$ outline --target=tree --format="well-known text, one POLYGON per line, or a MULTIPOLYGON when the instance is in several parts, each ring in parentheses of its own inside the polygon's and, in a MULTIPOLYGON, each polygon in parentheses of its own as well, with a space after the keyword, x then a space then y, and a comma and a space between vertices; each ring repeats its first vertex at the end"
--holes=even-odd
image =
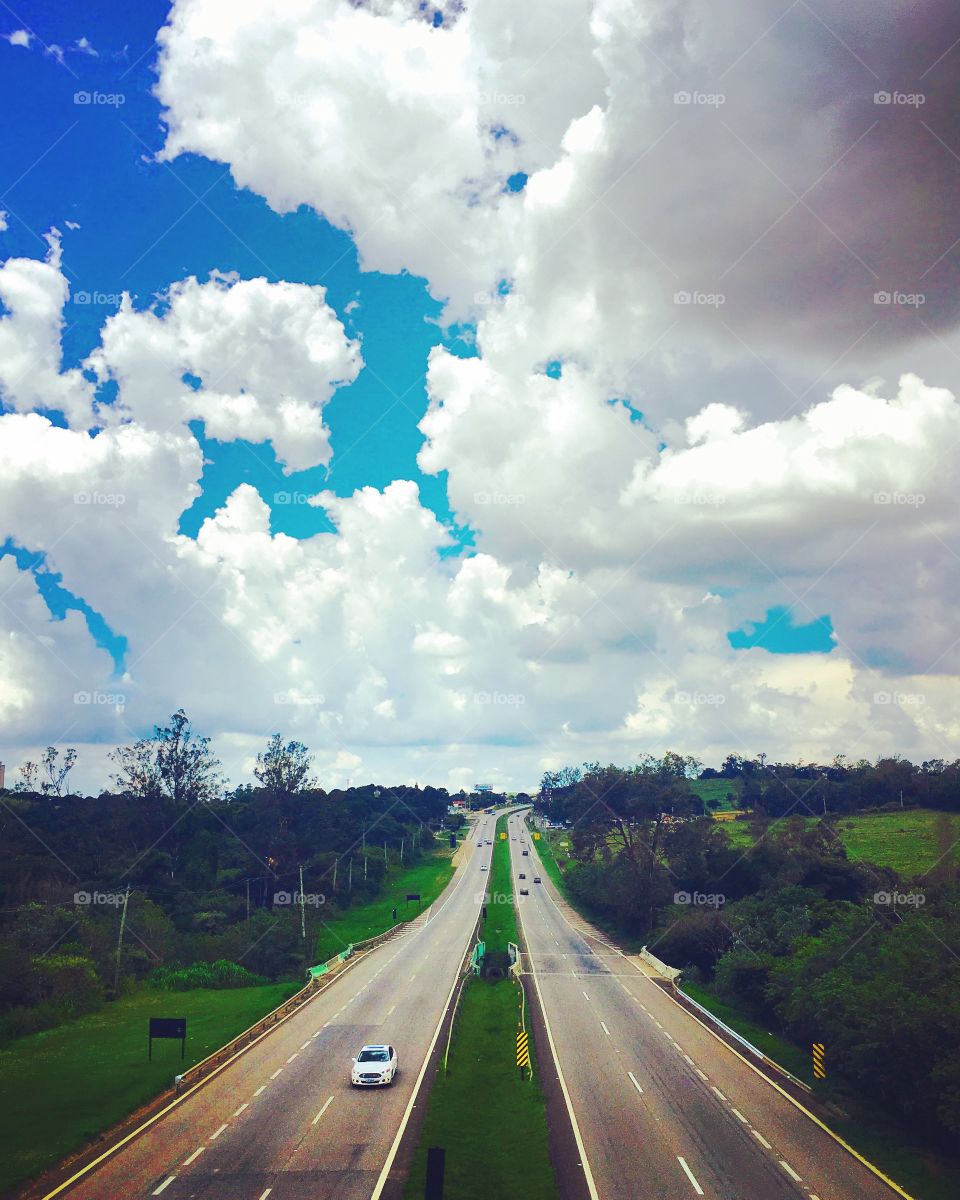
POLYGON ((123 792, 144 798, 160 795, 168 798, 177 810, 199 802, 209 802, 222 796, 223 782, 220 773, 221 764, 209 748, 210 739, 197 735, 184 711, 180 708, 171 718, 168 727, 155 726, 154 738, 140 740, 130 747, 119 747, 109 758, 120 766, 118 773, 112 777, 123 792))
POLYGON ((314 760, 303 743, 292 740, 283 745, 280 733, 275 733, 269 740, 266 751, 258 754, 254 775, 261 784, 276 796, 292 796, 301 791, 315 788, 317 780, 310 775, 314 760))
POLYGON ((41 787, 44 794, 54 794, 59 797, 63 795, 63 787, 67 776, 72 769, 77 759, 77 751, 71 747, 64 752, 62 763, 59 762, 59 751, 53 746, 48 746, 42 758, 42 763, 48 778, 42 782, 41 787))
POLYGON ((17 792, 27 792, 32 793, 37 791, 37 780, 38 768, 36 763, 28 759, 18 767, 20 778, 13 789, 17 792))

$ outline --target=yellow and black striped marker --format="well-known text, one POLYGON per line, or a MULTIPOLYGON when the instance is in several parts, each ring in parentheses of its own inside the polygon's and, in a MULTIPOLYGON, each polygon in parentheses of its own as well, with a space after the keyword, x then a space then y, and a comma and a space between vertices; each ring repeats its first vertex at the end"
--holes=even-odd
POLYGON ((825 1047, 823 1043, 812 1043, 813 1076, 817 1079, 826 1079, 825 1054, 825 1047))
POLYGON ((517 1066, 521 1068, 531 1068, 528 1039, 528 1035, 525 1031, 521 1030, 517 1032, 517 1066))

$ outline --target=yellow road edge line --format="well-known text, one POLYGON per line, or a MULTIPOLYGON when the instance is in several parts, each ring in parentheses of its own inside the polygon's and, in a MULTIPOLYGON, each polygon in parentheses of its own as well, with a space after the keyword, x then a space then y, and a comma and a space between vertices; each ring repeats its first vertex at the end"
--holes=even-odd
MULTIPOLYGON (((660 987, 628 956, 624 955, 642 978, 648 980, 657 990, 665 995, 686 1015, 695 1021, 758 1076, 773 1088, 845 1150, 904 1200, 916 1200, 912 1196, 857 1150, 769 1076, 743 1056, 702 1020, 679 1003, 671 993, 660 987)), ((550 897, 561 916, 572 930, 572 925, 562 912, 559 905, 550 897)))

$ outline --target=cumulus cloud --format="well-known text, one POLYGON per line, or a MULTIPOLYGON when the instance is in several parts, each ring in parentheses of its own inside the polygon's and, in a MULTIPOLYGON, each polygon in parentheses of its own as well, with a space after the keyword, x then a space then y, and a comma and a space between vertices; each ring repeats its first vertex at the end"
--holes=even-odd
POLYGON ((101 382, 111 379, 119 383, 119 414, 149 428, 167 428, 172 422, 202 419, 208 436, 226 441, 243 438, 253 442, 272 441, 278 457, 293 471, 329 461, 330 449, 322 409, 336 388, 355 379, 362 365, 358 342, 348 339, 336 315, 325 302, 325 288, 283 282, 271 285, 264 279, 243 280, 215 274, 207 284, 190 277, 172 286, 160 304, 138 312, 125 294, 118 312, 104 323, 101 346, 87 360, 101 382))

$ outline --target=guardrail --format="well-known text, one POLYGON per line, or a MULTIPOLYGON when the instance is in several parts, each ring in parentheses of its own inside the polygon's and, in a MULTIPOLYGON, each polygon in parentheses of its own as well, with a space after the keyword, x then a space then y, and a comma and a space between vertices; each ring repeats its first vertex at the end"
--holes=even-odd
POLYGON ((409 923, 402 921, 385 932, 351 945, 320 966, 309 969, 310 977, 306 985, 280 1005, 229 1042, 175 1078, 175 1091, 178 1095, 184 1088, 201 1080, 205 1074, 256 1040, 277 1023, 290 1015, 315 995, 322 985, 358 951, 368 952, 388 940, 409 923))

